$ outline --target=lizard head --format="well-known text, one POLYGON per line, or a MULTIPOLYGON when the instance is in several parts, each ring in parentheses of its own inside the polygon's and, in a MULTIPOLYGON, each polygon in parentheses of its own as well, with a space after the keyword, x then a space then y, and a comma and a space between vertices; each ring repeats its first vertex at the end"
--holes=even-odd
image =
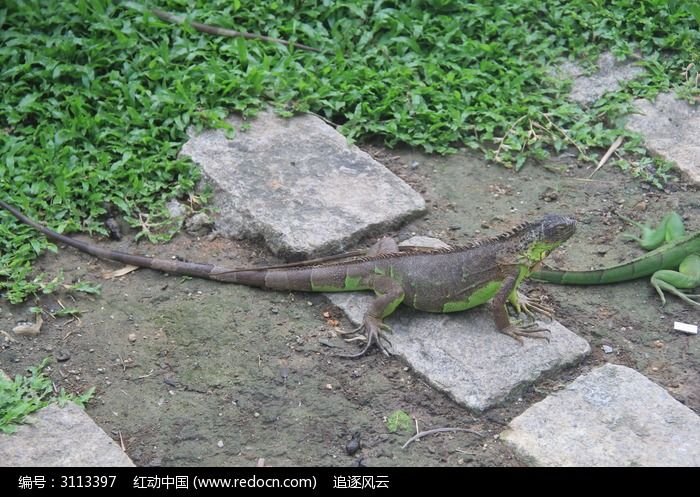
POLYGON ((523 235, 520 254, 526 258, 525 264, 529 266, 533 267, 540 263, 550 252, 559 246, 574 234, 576 227, 576 220, 571 217, 559 215, 547 215, 541 219, 532 223, 523 231, 523 235))

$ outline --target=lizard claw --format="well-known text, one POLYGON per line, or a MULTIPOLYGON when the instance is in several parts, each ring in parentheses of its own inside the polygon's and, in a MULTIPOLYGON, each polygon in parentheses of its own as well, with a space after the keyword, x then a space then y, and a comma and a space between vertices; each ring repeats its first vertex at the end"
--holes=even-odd
MULTIPOLYGON (((365 316, 362 325, 351 332, 343 332, 344 335, 358 332, 364 328, 366 331, 366 336, 361 338, 366 339, 366 344, 361 351, 355 354, 335 354, 336 356, 346 358, 357 358, 363 356, 369 349, 374 342, 382 353, 387 357, 392 355, 383 344, 382 340, 386 342, 391 348, 391 343, 387 337, 381 331, 393 332, 391 327, 383 322, 379 319, 372 316, 365 316)), ((346 339, 346 341, 354 341, 361 337, 346 339)))
MULTIPOLYGON (((357 333, 363 329, 364 327, 364 323, 359 326, 349 331, 336 330, 335 332, 340 335, 343 336, 352 335, 357 333)), ((349 339, 354 341, 356 339, 349 339)), ((348 341, 347 338, 346 341, 348 341)))
POLYGON ((522 345, 525 345, 521 337, 524 337, 540 339, 544 339, 550 342, 550 338, 543 332, 551 333, 549 329, 537 326, 536 322, 521 327, 512 325, 510 325, 499 331, 515 339, 522 345))
POLYGON ((700 294, 689 294, 662 280, 657 279, 653 276, 651 279, 652 286, 654 287, 661 299, 663 306, 667 303, 663 292, 666 291, 673 294, 693 306, 700 307, 700 301, 695 300, 700 294))
POLYGON ((531 298, 521 292, 517 292, 517 300, 519 309, 515 309, 519 311, 521 310, 534 319, 534 313, 536 312, 549 318, 553 318, 554 310, 551 306, 546 305, 542 297, 531 298))

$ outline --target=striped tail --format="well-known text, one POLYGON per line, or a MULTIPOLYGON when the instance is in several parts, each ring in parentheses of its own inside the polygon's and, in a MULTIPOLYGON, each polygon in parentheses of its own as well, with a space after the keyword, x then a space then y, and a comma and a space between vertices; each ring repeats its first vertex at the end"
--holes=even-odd
POLYGON ((661 269, 677 269, 680 263, 689 255, 693 253, 700 253, 700 233, 696 233, 661 247, 624 264, 598 270, 586 271, 570 271, 544 270, 533 272, 529 278, 558 284, 573 285, 590 285, 614 283, 627 281, 648 276, 661 269))

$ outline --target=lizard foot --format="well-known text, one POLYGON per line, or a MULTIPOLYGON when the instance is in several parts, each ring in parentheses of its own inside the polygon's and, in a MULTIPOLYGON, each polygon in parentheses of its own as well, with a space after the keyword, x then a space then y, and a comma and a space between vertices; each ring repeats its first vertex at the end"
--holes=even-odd
MULTIPOLYGON (((664 291, 671 293, 691 305, 700 308, 700 300, 695 300, 700 294, 689 294, 676 286, 682 284, 684 288, 691 289, 700 281, 700 274, 687 275, 679 272, 662 270, 652 274, 651 283, 660 297, 663 305, 667 303, 664 295, 664 291), (671 283, 672 280, 675 284, 671 283)), ((695 271, 697 274, 700 270, 700 257, 690 255, 687 260, 694 256, 697 261, 695 271)), ((685 261, 680 264, 682 266, 687 262, 685 261)))
POLYGON ((365 337, 358 337, 345 340, 348 341, 355 341, 359 339, 366 339, 366 344, 361 351, 356 354, 335 354, 336 356, 346 358, 357 358, 363 356, 369 349, 374 342, 381 352, 388 357, 392 355, 383 344, 382 339, 391 347, 391 342, 381 331, 393 332, 390 326, 382 322, 382 320, 371 316, 365 316, 362 325, 351 332, 340 332, 344 335, 352 333, 356 333, 365 328, 366 332, 365 337))
MULTIPOLYGON (((361 324, 360 326, 349 331, 336 330, 335 333, 336 333, 341 336, 345 336, 357 334, 359 331, 363 329, 364 325, 365 324, 361 324)), ((351 339, 349 340, 355 341, 355 339, 351 339)), ((348 341, 347 338, 346 341, 348 341)))
POLYGON ((550 333, 549 329, 536 326, 536 322, 522 327, 511 325, 499 331, 513 338, 523 345, 524 343, 521 337, 526 337, 530 338, 543 339, 550 341, 550 339, 544 332, 550 333))
POLYGON ((534 317, 534 313, 536 312, 552 319, 554 314, 554 309, 550 306, 544 303, 544 300, 541 296, 536 298, 531 298, 524 294, 517 292, 518 301, 519 307, 518 311, 521 310, 531 317, 534 317))

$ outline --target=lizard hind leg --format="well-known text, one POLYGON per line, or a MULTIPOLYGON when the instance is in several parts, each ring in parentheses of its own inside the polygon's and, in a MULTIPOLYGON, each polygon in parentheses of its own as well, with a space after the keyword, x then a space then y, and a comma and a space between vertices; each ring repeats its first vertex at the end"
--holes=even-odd
POLYGON ((359 357, 365 354, 374 342, 385 356, 390 356, 391 354, 383 344, 382 339, 391 345, 387 338, 382 334, 382 331, 391 331, 391 328, 383 322, 384 318, 390 315, 403 300, 405 295, 403 288, 400 283, 386 276, 376 276, 371 282, 371 286, 377 295, 363 317, 363 324, 355 331, 365 330, 365 335, 367 342, 365 346, 358 354, 348 355, 343 357, 359 357))
POLYGON ((692 280, 690 277, 679 272, 667 270, 662 270, 655 272, 650 281, 652 285, 660 297, 663 305, 667 303, 664 295, 664 291, 671 293, 691 305, 700 308, 700 302, 690 297, 699 297, 695 294, 689 294, 680 289, 691 289, 697 286, 697 280, 692 280))
POLYGON ((655 272, 651 278, 651 283, 661 298, 663 306, 665 303, 664 290, 677 296, 686 302, 696 307, 700 307, 700 302, 690 297, 698 297, 698 295, 686 293, 682 290, 691 290, 696 287, 700 286, 700 254, 690 254, 680 263, 678 271, 666 270, 660 270, 655 272))

